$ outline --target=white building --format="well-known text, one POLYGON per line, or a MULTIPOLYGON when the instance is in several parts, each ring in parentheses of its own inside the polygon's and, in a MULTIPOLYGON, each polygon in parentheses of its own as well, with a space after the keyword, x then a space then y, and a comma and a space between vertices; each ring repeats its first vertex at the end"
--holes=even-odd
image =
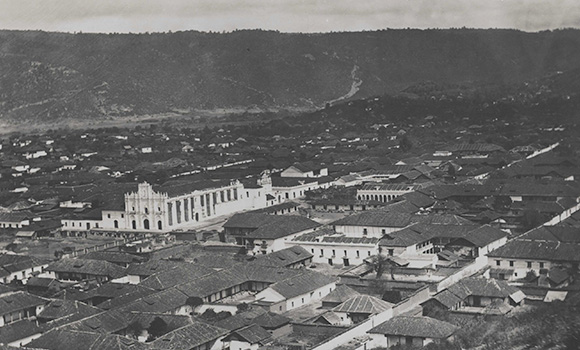
POLYGON ((382 202, 387 202, 392 200, 404 194, 412 192, 420 188, 421 187, 417 185, 399 184, 365 184, 361 188, 357 190, 357 200, 374 200, 382 202))
POLYGON ((259 186, 248 188, 238 181, 225 182, 177 183, 155 187, 147 183, 142 183, 138 185, 137 191, 124 194, 124 210, 103 210, 100 220, 86 224, 85 220, 81 223, 74 220, 63 220, 63 227, 68 230, 84 230, 95 228, 106 230, 132 230, 162 232, 183 228, 194 227, 207 220, 224 215, 228 215, 245 210, 265 208, 267 204, 266 194, 271 192, 271 182, 266 173, 258 182, 259 186))

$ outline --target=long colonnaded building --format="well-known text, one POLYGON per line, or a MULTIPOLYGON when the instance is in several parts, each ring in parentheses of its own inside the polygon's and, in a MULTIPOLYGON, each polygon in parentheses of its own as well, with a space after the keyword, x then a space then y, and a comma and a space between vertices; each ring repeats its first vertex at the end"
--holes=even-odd
POLYGON ((219 181, 187 182, 168 184, 154 186, 146 182, 138 185, 136 191, 124 193, 124 210, 103 209, 98 217, 87 219, 75 218, 62 220, 62 229, 71 231, 104 230, 164 232, 197 226, 204 222, 219 216, 228 215, 245 210, 260 209, 267 206, 267 194, 272 192, 271 180, 268 174, 264 174, 257 182, 258 186, 251 186, 247 188, 240 182, 236 180, 219 181))

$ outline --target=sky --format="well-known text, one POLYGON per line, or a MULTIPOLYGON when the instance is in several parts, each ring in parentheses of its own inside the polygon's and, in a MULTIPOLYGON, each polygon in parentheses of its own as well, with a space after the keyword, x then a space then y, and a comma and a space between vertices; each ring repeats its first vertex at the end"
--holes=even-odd
POLYGON ((455 27, 484 28, 512 28, 529 31, 563 28, 580 28, 580 0, 0 0, 0 29, 35 30, 70 32, 133 32, 161 32, 185 30, 214 31, 231 31, 237 29, 259 29, 278 30, 282 32, 317 32, 373 30, 389 28, 448 28, 455 27))

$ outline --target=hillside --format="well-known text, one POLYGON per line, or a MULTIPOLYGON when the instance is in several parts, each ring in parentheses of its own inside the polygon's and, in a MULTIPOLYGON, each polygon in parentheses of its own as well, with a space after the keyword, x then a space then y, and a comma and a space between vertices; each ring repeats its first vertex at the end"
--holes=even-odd
POLYGON ((52 121, 72 118, 81 120, 139 114, 164 112, 176 109, 208 109, 238 107, 278 108, 320 108, 326 104, 402 91, 409 88, 405 93, 415 95, 423 89, 432 90, 426 80, 442 84, 491 84, 520 83, 524 81, 580 68, 580 30, 566 30, 529 33, 512 30, 457 30, 389 30, 373 32, 313 34, 286 34, 268 31, 238 31, 231 33, 182 32, 161 34, 74 34, 35 32, 0 31, 0 119, 23 121, 52 121))

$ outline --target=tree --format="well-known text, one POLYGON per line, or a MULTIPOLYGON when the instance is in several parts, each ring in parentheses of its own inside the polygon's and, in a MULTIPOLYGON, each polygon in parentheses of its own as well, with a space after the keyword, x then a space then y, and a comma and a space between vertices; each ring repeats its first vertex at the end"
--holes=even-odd
POLYGON ((154 339, 159 337, 167 333, 168 326, 166 322, 161 318, 159 317, 155 317, 149 326, 148 331, 151 338, 154 339))
POLYGON ((249 309, 249 305, 246 303, 242 303, 237 305, 237 311, 240 312, 247 311, 249 309))
POLYGON ((199 297, 194 296, 192 297, 188 297, 186 300, 185 304, 192 307, 194 309, 198 306, 203 305, 203 299, 199 297))

